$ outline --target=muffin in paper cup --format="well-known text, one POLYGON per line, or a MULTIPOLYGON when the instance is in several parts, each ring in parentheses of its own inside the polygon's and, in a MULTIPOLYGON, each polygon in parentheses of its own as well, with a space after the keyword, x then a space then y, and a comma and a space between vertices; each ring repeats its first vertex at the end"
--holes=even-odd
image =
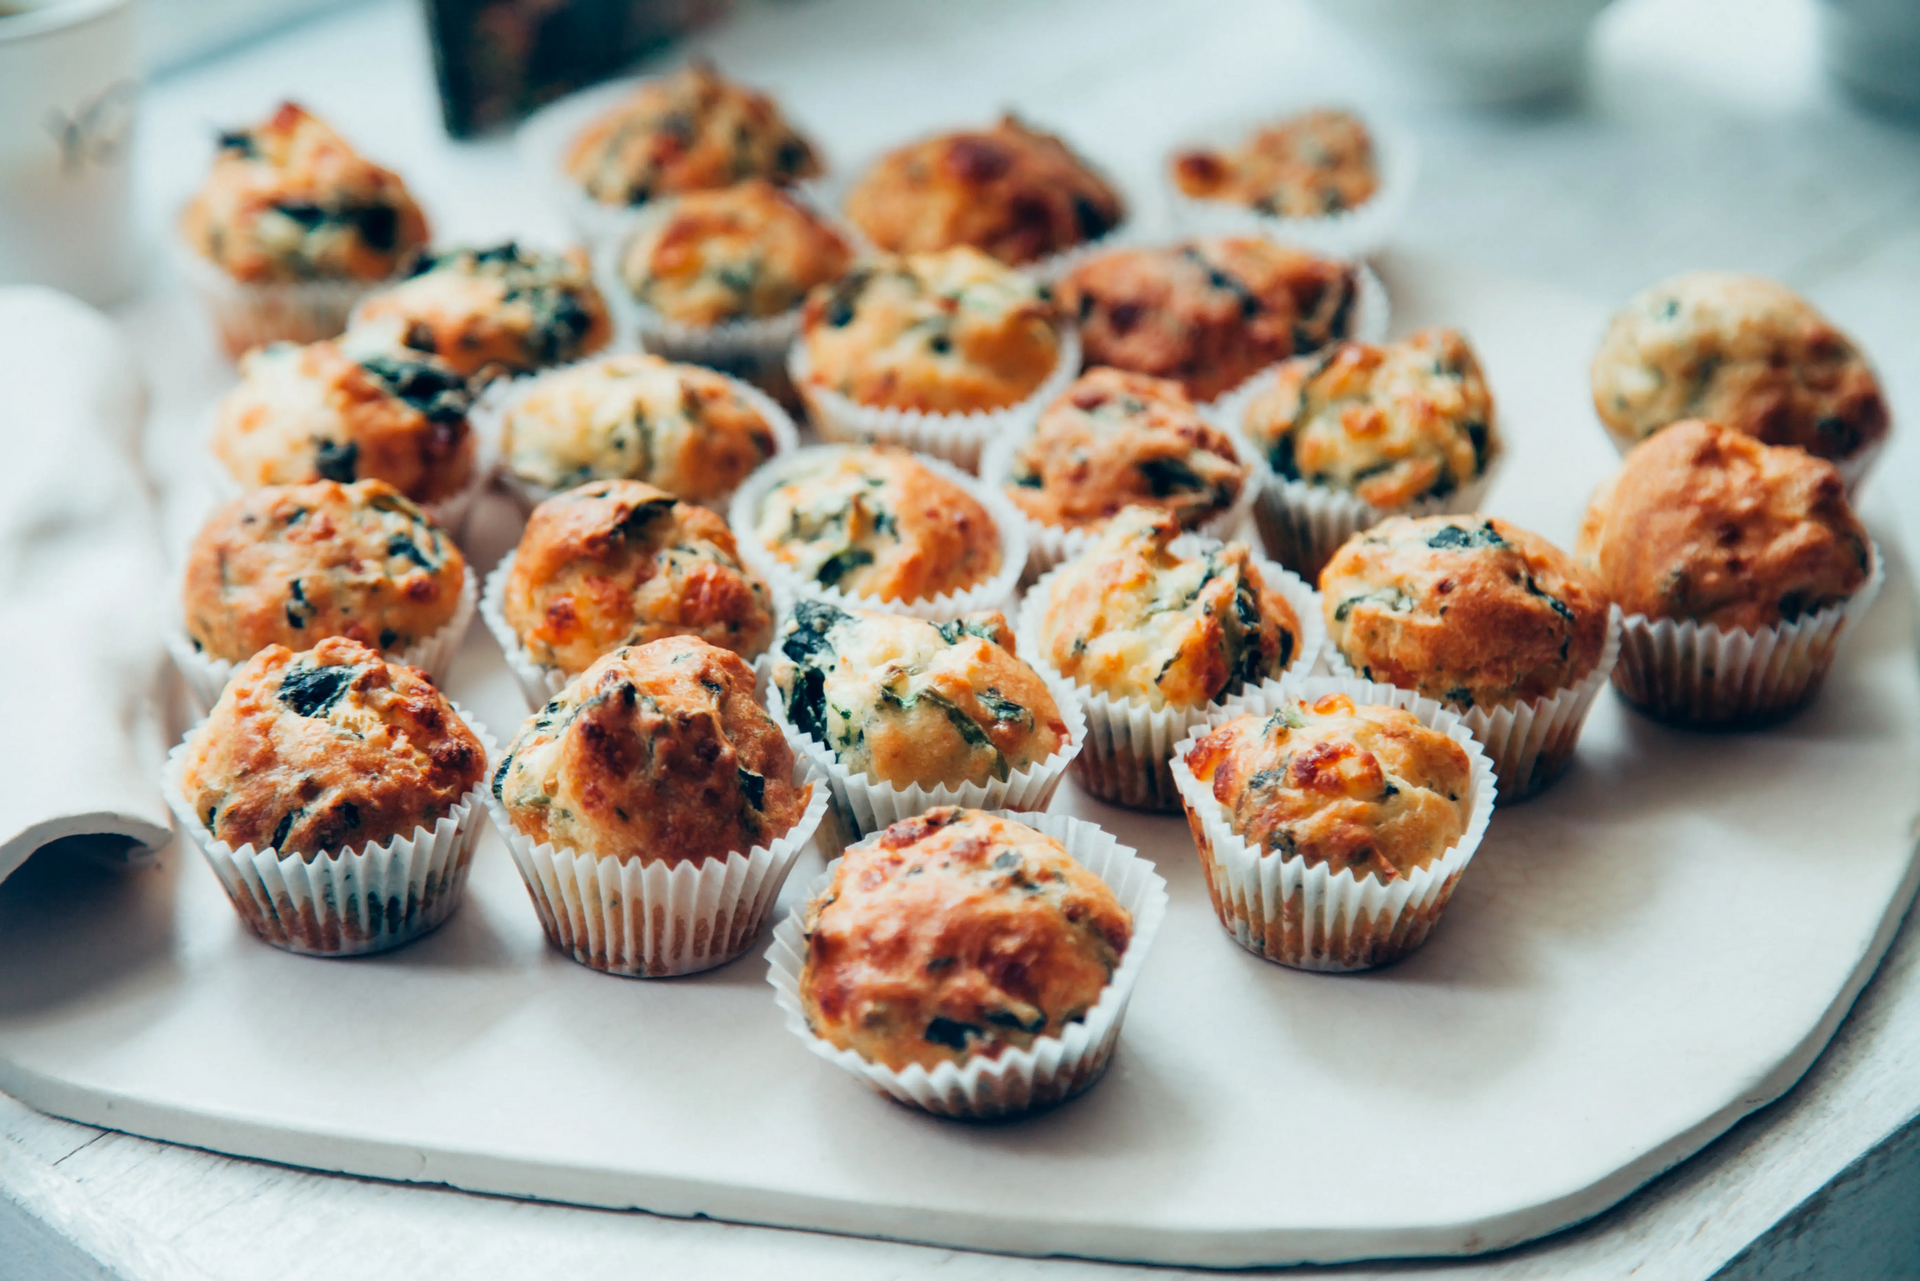
MULTIPOLYGON (((1093 823, 1059 814, 994 811, 994 816, 1021 822, 1061 842, 1073 859, 1106 884, 1133 919, 1133 937, 1095 1006, 1061 1037, 1042 1037, 1030 1049, 1008 1048, 995 1057, 975 1056, 962 1065, 944 1061, 930 1071, 918 1063, 900 1071, 869 1061, 816 1035, 808 1025, 800 993, 800 978, 807 954, 803 902, 778 925, 768 951, 769 979, 789 1029, 813 1052, 901 1103, 954 1119, 986 1119, 1034 1111, 1069 1099, 1098 1081, 1110 1062, 1137 978, 1167 912, 1167 885, 1151 863, 1093 823)), ((807 886, 809 901, 828 888, 839 865, 838 858, 807 886)))
POLYGON ((1023 521, 1012 503, 973 476, 940 459, 918 453, 914 460, 967 492, 985 507, 997 529, 1001 553, 1001 566, 985 580, 965 590, 905 601, 856 595, 806 579, 776 559, 757 534, 757 516, 764 499, 787 478, 789 464, 828 455, 847 446, 829 445, 810 447, 767 461, 735 492, 727 514, 744 562, 763 577, 773 591, 785 600, 820 599, 842 608, 907 614, 943 622, 974 612, 1009 608, 1027 561, 1028 547, 1023 521))
POLYGON ((351 312, 363 297, 391 281, 351 279, 319 279, 296 281, 242 282, 185 245, 176 246, 175 267, 207 308, 228 357, 235 360, 253 348, 281 341, 308 343, 336 337, 346 330, 351 312))
POLYGON ((828 806, 828 790, 805 758, 795 758, 793 782, 814 785, 808 805, 793 827, 771 843, 725 857, 672 864, 659 860, 601 858, 545 842, 537 844, 514 826, 504 806, 485 788, 483 800, 522 877, 546 935, 553 946, 586 967, 624 977, 665 977, 695 973, 722 965, 746 953, 762 929, 795 859, 813 836, 828 806))
POLYGON ((1434 701, 1391 686, 1336 678, 1316 678, 1304 681, 1269 682, 1212 710, 1177 747, 1172 769, 1217 916, 1234 941, 1258 955, 1295 968, 1327 972, 1365 970, 1403 958, 1425 941, 1482 841, 1495 804, 1493 766, 1460 717, 1434 701), (1326 864, 1299 855, 1261 854, 1231 829, 1229 813, 1187 766, 1185 756, 1203 735, 1243 713, 1267 714, 1293 698, 1311 702, 1330 694, 1347 695, 1356 705, 1387 704, 1405 709, 1429 727, 1444 732, 1465 749, 1472 763, 1473 800, 1466 831, 1446 852, 1426 866, 1385 885, 1373 874, 1357 880, 1349 868, 1330 875, 1326 864))
MULTIPOLYGON (((438 685, 443 683, 474 616, 478 591, 473 567, 469 564, 463 567, 463 582, 452 618, 437 631, 406 649, 385 655, 391 661, 423 669, 438 685)), ((181 625, 168 629, 164 640, 173 662, 203 713, 212 708, 240 663, 211 656, 198 648, 181 625)))
MULTIPOLYGON (((1617 607, 1611 609, 1604 646, 1594 668, 1579 681, 1539 698, 1465 710, 1447 709, 1467 727, 1491 761, 1497 780, 1497 803, 1504 805, 1533 797, 1559 778, 1570 766, 1584 723, 1601 688, 1613 674, 1623 652, 1623 618, 1617 607)), ((1334 644, 1327 644, 1328 667, 1335 677, 1357 681, 1364 680, 1334 644)))
MULTIPOLYGON (((1100 800, 1145 811, 1174 812, 1180 804, 1170 765, 1176 743, 1223 704, 1216 702, 1195 707, 1153 706, 1142 696, 1124 699, 1085 688, 1061 675, 1049 660, 1041 636, 1057 568, 1040 577, 1022 599, 1016 630, 1018 652, 1051 684, 1058 681, 1073 692, 1088 724, 1084 747, 1073 763, 1074 776, 1082 789, 1100 800)), ((1302 680, 1314 672, 1327 641, 1319 593, 1295 575, 1254 553, 1249 560, 1292 607, 1300 623, 1300 648, 1279 679, 1302 680)), ((1189 556, 1213 540, 1186 534, 1172 544, 1175 551, 1189 556)), ((1276 684, 1270 677, 1261 688, 1276 684)))
POLYGON ((481 779, 429 830, 423 826, 381 844, 327 851, 309 859, 247 844, 236 850, 216 838, 188 801, 181 788, 187 751, 198 725, 169 754, 163 777, 165 797, 182 832, 195 842, 248 930, 271 946, 306 955, 338 957, 368 954, 393 949, 434 930, 452 914, 461 899, 476 841, 485 825, 483 801, 497 745, 481 722, 455 703, 454 710, 482 743, 490 766, 481 779))
POLYGON ((1860 625, 1884 583, 1885 565, 1877 544, 1873 544, 1867 581, 1845 601, 1790 622, 1755 631, 1635 615, 1625 619, 1618 663, 1612 674, 1613 683, 1626 700, 1658 719, 1691 726, 1722 727, 1760 724, 1785 717, 1813 699, 1832 665, 1845 632, 1860 625))
POLYGON ((1061 331, 1058 358, 1054 369, 1029 396, 1013 405, 994 410, 963 413, 940 413, 863 405, 842 394, 815 385, 810 381, 811 363, 803 334, 796 337, 788 352, 787 372, 821 438, 830 442, 895 445, 951 463, 966 472, 977 472, 983 452, 994 439, 1030 426, 1044 407, 1058 397, 1079 373, 1081 354, 1077 333, 1069 325, 1061 331))

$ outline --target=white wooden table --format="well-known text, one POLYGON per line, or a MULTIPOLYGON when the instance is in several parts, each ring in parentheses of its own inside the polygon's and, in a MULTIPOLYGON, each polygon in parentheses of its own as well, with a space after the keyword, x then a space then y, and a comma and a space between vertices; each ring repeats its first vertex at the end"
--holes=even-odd
MULTIPOLYGON (((1501 116, 1428 109, 1400 113, 1423 146, 1424 172, 1400 241, 1406 248, 1541 279, 1611 302, 1666 273, 1695 265, 1751 269, 1782 277, 1822 304, 1875 354, 1894 401, 1897 437, 1868 498, 1875 516, 1901 521, 1909 561, 1920 542, 1920 132, 1863 115, 1822 81, 1805 0, 1625 0, 1602 20, 1586 99, 1558 113, 1501 116)), ((805 1233, 573 1209, 315 1174, 182 1149, 44 1117, 0 1096, 0 1278, 496 1277, 771 1276, 856 1280, 925 1275, 1063 1280, 1165 1272, 968 1254, 805 1233)), ((1146 0, 972 0, 965 6, 878 0, 793 0, 747 11, 705 40, 728 70, 777 89, 840 156, 857 156, 916 130, 976 119, 1011 104, 1083 141, 1140 191, 1151 192, 1158 156, 1184 123, 1217 115, 1259 82, 1288 98, 1318 92, 1374 102, 1391 95, 1367 61, 1282 0, 1173 5, 1146 0)), ((1444 1273, 1468 1278, 1892 1275, 1920 1273, 1920 941, 1904 931, 1826 1054, 1786 1099, 1739 1124, 1702 1154, 1588 1225, 1496 1258, 1343 1270, 1352 1275, 1444 1273)), ((281 96, 299 97, 408 176, 446 238, 561 238, 503 139, 456 146, 440 135, 420 14, 404 0, 381 0, 344 10, 151 86, 140 145, 144 219, 154 238, 202 172, 213 127, 261 114, 281 96)), ((177 428, 231 377, 176 282, 157 266, 150 291, 122 312, 154 387, 156 426, 177 428)), ((156 475, 177 475, 194 460, 155 450, 156 475)), ((199 512, 168 512, 169 537, 183 541, 199 512)))

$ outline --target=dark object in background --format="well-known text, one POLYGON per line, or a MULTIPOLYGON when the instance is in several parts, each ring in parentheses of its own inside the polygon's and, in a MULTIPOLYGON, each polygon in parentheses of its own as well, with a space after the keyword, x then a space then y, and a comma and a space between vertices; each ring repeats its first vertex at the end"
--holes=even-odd
POLYGON ((719 17, 731 7, 732 0, 426 0, 446 129, 454 137, 464 137, 516 120, 541 105, 605 77, 676 36, 719 17))

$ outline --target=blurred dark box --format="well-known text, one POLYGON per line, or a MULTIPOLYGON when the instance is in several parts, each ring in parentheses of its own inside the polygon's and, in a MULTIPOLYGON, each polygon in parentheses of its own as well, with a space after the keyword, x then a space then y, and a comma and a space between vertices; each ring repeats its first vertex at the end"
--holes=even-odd
POLYGON ((535 108, 611 74, 678 35, 718 18, 731 7, 732 0, 426 0, 445 124, 450 135, 463 138, 517 120, 535 108))

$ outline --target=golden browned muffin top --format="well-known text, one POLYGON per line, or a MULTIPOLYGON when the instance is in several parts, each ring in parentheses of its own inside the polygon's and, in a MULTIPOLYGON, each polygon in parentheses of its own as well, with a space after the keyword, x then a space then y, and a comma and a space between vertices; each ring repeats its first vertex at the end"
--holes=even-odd
POLYGON ((848 448, 808 454, 783 472, 784 481, 765 496, 752 526, 759 541, 781 563, 806 580, 854 596, 886 601, 921 601, 979 586, 1001 569, 1000 530, 985 507, 960 485, 930 469, 910 454, 894 449, 848 448))
POLYGON ((772 425, 733 380, 713 370, 636 352, 605 355, 542 375, 502 414, 502 452, 509 468, 523 480, 552 490, 600 479, 638 479, 689 501, 721 501, 779 447, 772 425))
POLYGON ((524 373, 572 361, 606 347, 613 332, 606 304, 592 279, 586 255, 577 249, 552 255, 525 250, 511 241, 488 249, 456 248, 417 258, 409 279, 376 292, 362 303, 354 324, 394 346, 434 354, 466 377, 482 373, 524 373))
POLYGON ((770 96, 723 78, 710 63, 697 59, 672 74, 645 81, 634 93, 586 126, 572 141, 565 158, 565 170, 594 200, 613 205, 637 205, 666 194, 719 188, 757 177, 785 186, 821 173, 821 165, 812 145, 785 120, 770 96))
POLYGON ((1320 585, 1329 638, 1356 673, 1463 708, 1485 707, 1546 697, 1583 679, 1600 662, 1609 622, 1610 600, 1598 578, 1544 538, 1497 518, 1464 515, 1389 519, 1348 539, 1322 572, 1320 585))
POLYGON ((713 326, 724 322, 777 316, 799 307, 810 289, 839 279, 853 262, 853 250, 846 240, 811 208, 758 177, 730 187, 684 194, 662 203, 658 216, 649 219, 626 245, 620 257, 620 276, 633 297, 669 320, 692 326, 713 326))
POLYGON ((465 379, 432 356, 377 350, 349 355, 338 342, 278 343, 249 352, 240 363, 240 383, 223 397, 216 412, 211 449, 240 486, 382 479, 416 502, 438 502, 462 491, 473 477, 476 449, 467 417, 472 398, 465 379))
POLYGON ((1236 542, 1180 554, 1171 545, 1182 532, 1172 513, 1134 506, 1115 515, 1091 549, 1058 570, 1051 584, 1038 640, 1048 663, 1066 677, 1101 694, 1120 699, 1145 698, 1152 706, 1199 707, 1285 671, 1299 653, 1303 629, 1291 605, 1252 563, 1248 547, 1236 542))
POLYGON ((1124 220, 1127 211, 1119 193, 1056 136, 1033 129, 1009 114, 990 129, 953 132, 917 141, 888 153, 864 174, 846 198, 846 215, 880 248, 895 253, 924 253, 965 244, 1013 266, 1028 263, 1102 237, 1124 220))
POLYGON ((393 274, 410 254, 427 242, 429 232, 423 215, 398 175, 360 157, 331 127, 290 101, 257 126, 223 133, 208 181, 185 209, 181 230, 194 249, 239 281, 253 283, 323 279, 381 280, 393 274))
POLYGON ((186 631, 196 648, 215 658, 239 662, 270 645, 309 647, 327 636, 345 636, 388 652, 400 652, 432 635, 452 619, 466 578, 466 562, 448 534, 389 484, 374 479, 346 485, 324 480, 304 485, 266 487, 227 503, 204 524, 189 550, 183 592, 186 631))
POLYGON ((1041 414, 1033 436, 1018 450, 1006 489, 1010 498, 1036 522, 1079 529, 1100 524, 1128 505, 1155 506, 1174 513, 1184 528, 1194 529, 1231 508, 1248 482, 1250 465, 1240 458, 1231 439, 1203 419, 1178 382, 1104 367, 1088 370, 1041 414))
POLYGON ((1795 445, 1819 457, 1837 460, 1852 457, 1885 437, 1890 425, 1888 408, 1873 369, 1852 342, 1804 299, 1771 279, 1720 272, 1693 271, 1665 280, 1634 297, 1614 318, 1593 360, 1593 403, 1606 428, 1623 449, 1678 420, 1705 417, 1775 445, 1795 445))
POLYGON ((739 656, 687 635, 616 650, 596 661, 521 726, 493 778, 493 790, 516 829, 534 840, 598 858, 677 864, 744 855, 783 836, 805 812, 813 784, 793 784, 794 757, 780 730, 755 698, 755 676, 739 656))
POLYGON ((829 888, 806 906, 807 954, 798 987, 811 1031, 828 1042, 895 1070, 998 1055, 1062 1033, 1095 1007, 1132 939, 1133 919, 1104 883, 1075 861, 1058 841, 1023 824, 978 811, 946 806, 895 824, 847 850, 829 888))
POLYGON ((1188 750, 1187 766, 1229 814, 1229 826, 1260 854, 1300 858, 1361 879, 1372 875, 1385 885, 1441 858, 1465 833, 1472 810, 1471 758, 1457 742, 1404 710, 1384 705, 1356 705, 1346 695, 1330 694, 1311 703, 1293 699, 1269 715, 1244 714, 1211 731, 1188 750))
POLYGON ((1257 129, 1238 146, 1220 149, 1198 148, 1178 153, 1170 163, 1174 182, 1186 196, 1242 204, 1264 214, 1293 218, 1322 217, 1356 208, 1372 198, 1380 184, 1373 141, 1363 122, 1347 111, 1315 108, 1257 129))
POLYGON ((886 258, 858 268, 835 285, 814 290, 804 309, 802 338, 810 364, 806 384, 841 394, 862 405, 940 413, 963 413, 1008 407, 1030 396, 1059 365, 1062 321, 1040 283, 968 247, 902 258, 886 258))
POLYGON ((1060 310, 1079 320, 1084 362, 1179 380, 1195 400, 1210 401, 1269 365, 1349 336, 1359 281, 1352 266, 1251 237, 1203 239, 1171 246, 1108 251, 1077 266, 1059 285, 1060 310))
POLYGON ((1251 400, 1240 428, 1263 452, 1276 475, 1351 493, 1380 510, 1403 508, 1421 499, 1444 497, 1481 476, 1499 448, 1492 397, 1473 351, 1461 334, 1449 329, 1428 329, 1384 346, 1348 340, 1283 363, 1272 387, 1251 400))
POLYGON ((1789 622, 1847 599, 1864 585, 1870 568, 1870 541, 1849 503, 1834 465, 1793 448, 1764 446, 1744 433, 1701 419, 1666 427, 1631 451, 1619 472, 1598 489, 1583 521, 1576 552, 1599 576, 1624 613, 1751 630, 1789 622))
POLYGON ((180 790, 215 837, 237 850, 247 845, 311 859, 322 853, 380 844, 434 825, 487 776, 484 746, 422 671, 383 660, 378 653, 350 639, 333 636, 299 655, 278 644, 261 650, 235 672, 208 718, 195 730, 184 763, 180 790))
POLYGON ((766 650, 775 618, 768 588, 740 560, 733 535, 720 516, 637 481, 597 481, 559 494, 536 507, 525 528, 504 590, 503 613, 533 661, 575 675, 612 650, 678 635, 693 636, 751 659, 766 650))
POLYGON ((799 601, 782 631, 773 666, 773 683, 793 725, 828 748, 847 769, 897 786, 950 787, 999 779, 1043 761, 1068 744, 1069 729, 1044 681, 1015 654, 1015 641, 1002 614, 987 611, 940 624, 913 617, 841 609, 821 601, 799 601))

